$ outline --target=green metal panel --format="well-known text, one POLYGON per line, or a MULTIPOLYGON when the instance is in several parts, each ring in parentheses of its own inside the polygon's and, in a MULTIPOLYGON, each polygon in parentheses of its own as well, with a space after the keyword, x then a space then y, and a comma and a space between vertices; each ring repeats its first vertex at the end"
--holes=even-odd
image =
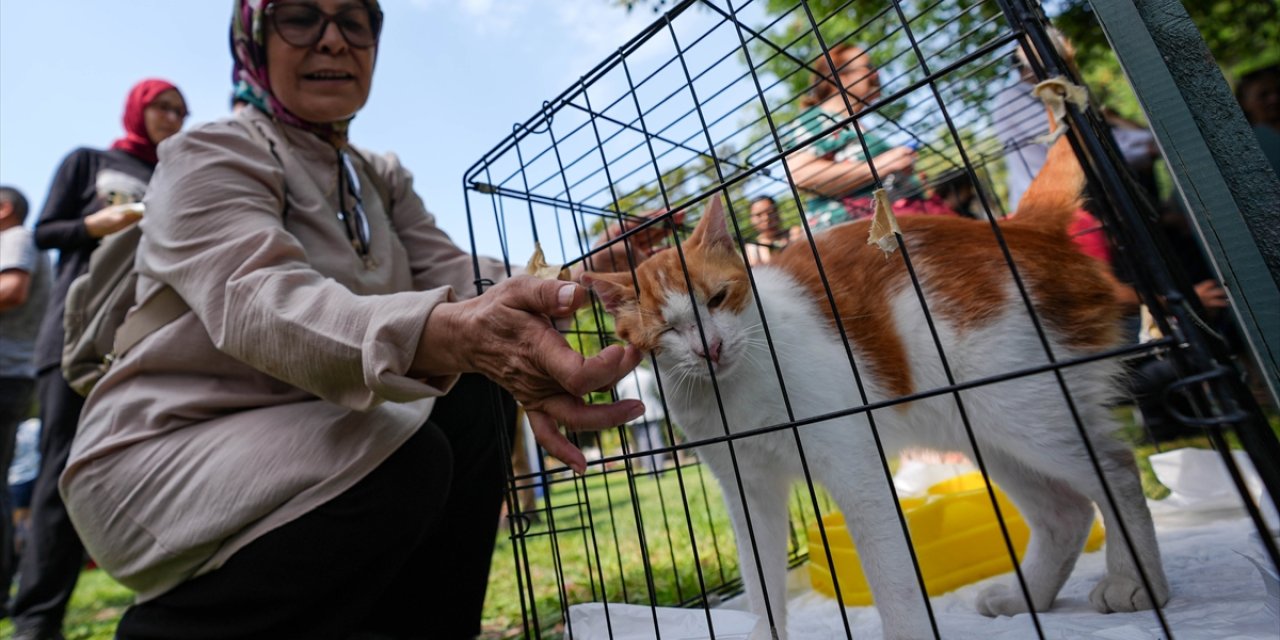
POLYGON ((1274 402, 1280 399, 1280 217, 1280 182, 1266 161, 1227 84, 1184 7, 1176 0, 1091 0, 1092 7, 1139 100, 1209 257, 1222 277, 1255 359, 1262 369, 1274 402))

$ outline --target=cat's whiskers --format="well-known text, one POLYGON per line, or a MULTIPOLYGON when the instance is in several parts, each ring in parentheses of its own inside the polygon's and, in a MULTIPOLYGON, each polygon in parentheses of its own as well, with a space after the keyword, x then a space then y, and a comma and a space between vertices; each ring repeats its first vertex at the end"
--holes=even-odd
POLYGON ((691 363, 686 365, 685 371, 688 389, 687 393, 691 396, 695 395, 698 385, 702 382, 705 375, 705 363, 701 362, 691 363))
POLYGON ((747 335, 746 341, 753 346, 760 345, 767 346, 771 341, 774 346, 789 349, 795 347, 794 343, 781 338, 776 331, 771 334, 766 334, 762 320, 752 324, 743 326, 744 331, 747 335))
POLYGON ((677 363, 676 365, 668 366, 667 371, 674 377, 672 389, 671 390, 674 395, 688 395, 692 393, 692 385, 694 374, 692 368, 683 363, 677 363), (685 386, 689 387, 686 392, 685 386))
POLYGON ((776 334, 767 338, 763 336, 757 337, 748 337, 744 339, 745 343, 753 347, 760 347, 768 351, 771 343, 774 351, 781 351, 795 348, 795 343, 786 340, 780 339, 776 334))
POLYGON ((742 358, 753 367, 757 369, 761 368, 762 366, 752 349, 747 349, 743 351, 742 358))
POLYGON ((683 368, 671 370, 675 377, 672 390, 674 394, 681 395, 685 393, 684 388, 690 374, 685 370, 683 368))

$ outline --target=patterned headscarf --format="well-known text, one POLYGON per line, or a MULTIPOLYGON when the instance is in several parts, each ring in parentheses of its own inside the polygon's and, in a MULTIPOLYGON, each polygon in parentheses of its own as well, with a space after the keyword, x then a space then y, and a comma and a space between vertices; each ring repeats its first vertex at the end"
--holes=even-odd
POLYGON ((157 162, 157 143, 151 140, 146 128, 144 110, 161 94, 169 90, 177 91, 177 87, 163 79, 145 79, 134 85, 127 96, 123 118, 125 135, 112 143, 111 148, 121 150, 153 165, 157 162))
MULTIPOLYGON (((303 120, 288 109, 273 95, 269 81, 266 60, 266 8, 275 0, 235 0, 235 7, 231 27, 230 37, 234 63, 233 74, 234 98, 244 101, 281 122, 315 133, 338 146, 345 145, 350 122, 354 117, 341 121, 325 123, 317 123, 303 120)), ((378 9, 378 0, 364 0, 371 9, 378 9)))

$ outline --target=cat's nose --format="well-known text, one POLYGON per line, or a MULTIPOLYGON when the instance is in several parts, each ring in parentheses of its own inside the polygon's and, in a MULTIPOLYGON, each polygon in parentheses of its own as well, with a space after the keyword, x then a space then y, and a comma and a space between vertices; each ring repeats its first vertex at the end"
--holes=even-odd
POLYGON ((712 363, 718 364, 720 358, 722 342, 719 338, 713 338, 708 341, 708 350, 705 354, 700 345, 697 345, 694 350, 699 357, 709 357, 712 363))

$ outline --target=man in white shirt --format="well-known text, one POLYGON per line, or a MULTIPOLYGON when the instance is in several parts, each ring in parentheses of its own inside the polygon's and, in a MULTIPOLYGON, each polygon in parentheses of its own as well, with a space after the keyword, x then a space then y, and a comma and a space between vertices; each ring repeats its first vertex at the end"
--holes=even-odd
POLYGON ((48 259, 35 246, 30 230, 23 226, 29 207, 24 195, 13 187, 0 186, 0 617, 7 613, 9 588, 15 567, 13 528, 7 471, 12 459, 17 425, 29 415, 33 397, 35 372, 33 357, 35 338, 48 301, 51 280, 48 259))

